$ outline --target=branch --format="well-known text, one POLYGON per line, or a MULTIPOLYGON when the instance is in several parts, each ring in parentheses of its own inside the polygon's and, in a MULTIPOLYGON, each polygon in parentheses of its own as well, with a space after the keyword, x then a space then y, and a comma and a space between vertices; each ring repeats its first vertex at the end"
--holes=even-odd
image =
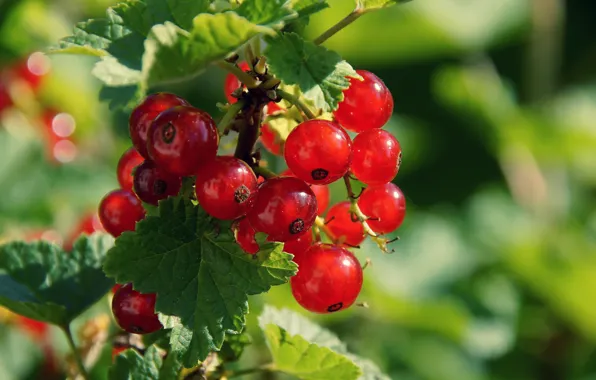
POLYGON ((243 71, 237 66, 233 64, 229 63, 225 61, 220 61, 216 63, 220 68, 228 71, 233 74, 248 88, 254 88, 258 87, 258 81, 253 77, 249 74, 243 71))
POLYGON ((279 89, 275 91, 281 98, 286 100, 297 107, 305 114, 308 119, 315 119, 316 116, 305 103, 304 103, 296 96, 283 90, 279 89))
POLYGON ((74 341, 70 327, 70 324, 65 326, 61 326, 61 328, 65 334, 70 348, 71 348, 73 355, 79 371, 79 375, 86 380, 91 379, 83 363, 79 350, 78 350, 74 341))
POLYGON ((313 41, 315 44, 319 45, 321 44, 341 30, 355 21, 366 12, 363 9, 357 8, 354 10, 344 18, 330 28, 313 41))

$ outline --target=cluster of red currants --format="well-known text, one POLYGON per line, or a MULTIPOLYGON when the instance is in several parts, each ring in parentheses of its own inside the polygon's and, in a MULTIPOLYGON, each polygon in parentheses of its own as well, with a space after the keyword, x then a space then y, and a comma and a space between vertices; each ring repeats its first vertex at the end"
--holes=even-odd
MULTIPOLYGON (((294 254, 300 272, 291 279, 292 292, 297 301, 308 310, 320 313, 334 312, 352 306, 362 287, 362 268, 358 260, 347 248, 358 246, 369 233, 375 236, 393 231, 401 225, 405 215, 405 199, 399 188, 391 183, 398 171, 401 160, 401 148, 396 138, 382 128, 392 114, 393 99, 385 84, 373 74, 365 71, 358 71, 364 80, 354 80, 338 110, 334 113, 335 121, 321 120, 308 120, 299 125, 291 132, 283 145, 277 144, 274 133, 263 124, 262 142, 275 154, 283 153, 289 169, 280 175, 269 178, 257 177, 248 163, 231 156, 217 156, 219 137, 216 125, 208 114, 191 106, 184 100, 172 94, 160 93, 148 96, 131 114, 129 127, 133 146, 122 157, 118 165, 118 177, 121 187, 105 196, 100 205, 99 213, 104 229, 118 237, 123 231, 134 230, 136 222, 144 218, 145 213, 141 201, 155 205, 161 200, 179 193, 184 177, 194 177, 196 198, 203 209, 214 218, 232 221, 237 242, 246 253, 255 254, 260 250, 254 237, 257 232, 266 233, 269 241, 284 242, 284 251, 294 254), (318 215, 323 215, 330 201, 328 184, 343 178, 349 183, 350 174, 369 186, 355 203, 347 201, 336 204, 328 211, 324 231, 333 244, 314 242, 313 229, 318 215), (354 217, 355 206, 365 215, 366 219, 354 217), (353 141, 345 130, 358 133, 353 141)), ((119 288, 113 298, 112 308, 117 321, 124 330, 135 333, 149 333, 162 327, 154 312, 155 294, 139 294, 128 284, 119 288)), ((226 94, 232 104, 244 89, 234 76, 226 80, 226 94)), ((276 103, 268 103, 268 113, 283 111, 276 103)))

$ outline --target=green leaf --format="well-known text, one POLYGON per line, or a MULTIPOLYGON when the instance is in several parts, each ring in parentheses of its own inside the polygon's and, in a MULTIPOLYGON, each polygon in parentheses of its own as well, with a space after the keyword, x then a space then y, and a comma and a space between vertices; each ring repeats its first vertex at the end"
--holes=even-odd
POLYGON ((298 13, 297 19, 293 20, 288 23, 284 29, 284 31, 289 32, 294 32, 301 34, 309 23, 310 19, 310 16, 323 10, 329 7, 329 6, 326 0, 293 0, 291 3, 291 8, 298 13))
POLYGON ((398 4, 406 3, 412 0, 356 0, 357 9, 360 9, 366 11, 383 8, 386 7, 398 4))
POLYGON ((299 86, 306 98, 312 101, 316 107, 328 111, 335 110, 343 99, 343 91, 348 88, 350 84, 349 77, 361 79, 354 69, 336 53, 306 40, 294 33, 285 33, 276 37, 267 39, 269 44, 265 53, 267 57, 271 72, 273 73, 286 84, 299 86))
POLYGON ((177 379, 181 368, 181 365, 175 355, 168 355, 164 361, 158 349, 154 346, 150 346, 142 357, 135 349, 129 349, 117 356, 114 365, 110 368, 109 377, 110 380, 134 380, 138 379, 151 380, 173 380, 177 379))
POLYGON ((188 32, 171 23, 154 26, 145 43, 145 53, 143 57, 143 73, 146 81, 149 86, 171 81, 176 81, 198 73, 215 60, 223 58, 260 33, 273 33, 273 29, 255 24, 233 12, 227 12, 218 14, 201 14, 193 20, 193 28, 188 32))
POLYGON ((244 332, 240 334, 227 334, 224 343, 218 356, 225 362, 238 361, 246 346, 252 344, 251 336, 244 332))
POLYGON ((64 326, 106 294, 113 285, 113 281, 107 278, 100 269, 106 252, 113 244, 113 238, 104 234, 95 234, 89 237, 83 236, 76 241, 72 252, 68 253, 57 246, 44 241, 31 243, 13 242, 0 246, 0 270, 5 273, 0 276, 0 304, 17 313, 27 317, 57 325, 64 326))
POLYGON ((246 18, 253 23, 261 25, 267 25, 273 27, 279 28, 283 27, 285 21, 295 18, 299 15, 289 7, 289 3, 285 0, 246 0, 234 11, 239 15, 246 18))
POLYGON ((191 29, 193 24, 193 20, 198 14, 207 12, 211 3, 211 0, 167 0, 168 5, 172 13, 174 19, 178 25, 185 29, 191 29))
POLYGON ((276 365, 280 370, 306 379, 338 378, 351 378, 361 380, 389 380, 388 376, 382 373, 373 362, 348 352, 346 347, 335 334, 312 322, 303 316, 287 309, 279 309, 266 305, 263 312, 259 318, 259 325, 265 331, 265 335, 276 365), (333 352, 336 356, 330 356, 329 351, 333 352), (278 357, 282 362, 281 367, 278 361, 278 357), (304 373, 309 367, 311 372, 304 373), (361 369, 356 372, 353 367, 361 369), (320 357, 326 357, 325 362, 320 357), (310 343, 307 347, 304 342, 310 343))
POLYGON ((217 225, 201 208, 182 198, 172 197, 159 203, 159 216, 150 216, 137 224, 136 232, 125 232, 117 239, 115 247, 110 250, 104 266, 105 272, 122 283, 133 282, 135 288, 141 292, 157 294, 156 310, 167 316, 177 316, 179 320, 167 318, 169 327, 173 327, 170 340, 172 350, 183 357, 184 365, 189 367, 206 358, 210 351, 221 349, 226 331, 236 335, 243 330, 248 309, 248 296, 265 292, 272 286, 285 283, 296 271, 297 267, 291 260, 292 256, 282 252, 282 245, 277 243, 264 243, 256 256, 245 254, 236 243, 228 224, 217 225))

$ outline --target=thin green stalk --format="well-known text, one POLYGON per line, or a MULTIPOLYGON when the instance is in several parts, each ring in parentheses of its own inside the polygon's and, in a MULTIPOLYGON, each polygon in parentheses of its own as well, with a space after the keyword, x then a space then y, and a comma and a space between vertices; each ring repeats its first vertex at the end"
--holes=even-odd
POLYGON ((266 179, 272 178, 277 176, 277 174, 269 169, 265 167, 257 166, 259 167, 254 167, 253 170, 255 173, 256 174, 261 176, 266 179))
POLYGON ((73 353, 73 355, 79 371, 79 375, 83 377, 86 380, 91 379, 85 367, 78 349, 75 344, 71 330, 70 325, 66 325, 61 327, 66 336, 69 345, 73 353))
POLYGON ((237 102, 231 105, 226 113, 218 123, 218 129, 220 136, 224 135, 228 133, 228 129, 230 125, 235 119, 238 113, 242 110, 245 105, 245 101, 243 99, 239 99, 237 102))
POLYGON ((215 64, 221 68, 228 71, 233 74, 245 85, 249 88, 254 88, 258 87, 258 81, 253 77, 249 74, 243 71, 235 65, 224 61, 220 61, 215 64))
POLYGON ((254 66, 256 59, 251 45, 250 42, 245 44, 245 55, 246 61, 248 64, 251 70, 254 70, 254 66))
POLYGON ((264 365, 257 367, 249 368, 231 372, 227 373, 227 378, 230 378, 242 376, 250 374, 265 372, 274 372, 275 370, 274 366, 272 363, 264 365))
POLYGON ((261 40, 260 36, 257 36, 257 37, 253 39, 253 51, 256 56, 259 57, 262 55, 262 51, 261 40))
POLYGON ((318 37, 313 42, 318 45, 324 43, 328 39, 344 28, 352 23, 365 13, 362 9, 357 8, 349 14, 318 37))
POLYGON ((277 94, 300 109, 306 116, 309 119, 315 119, 316 115, 311 111, 309 107, 305 104, 296 96, 283 90, 279 89, 278 88, 277 93, 277 94))

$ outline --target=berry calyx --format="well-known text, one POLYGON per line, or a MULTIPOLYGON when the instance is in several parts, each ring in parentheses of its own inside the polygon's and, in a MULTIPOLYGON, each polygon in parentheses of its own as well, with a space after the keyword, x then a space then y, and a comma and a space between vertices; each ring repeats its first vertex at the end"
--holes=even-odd
POLYGON ((361 133, 353 140, 353 157, 350 170, 359 180, 370 186, 376 186, 391 182, 398 172, 401 161, 402 154, 400 145, 396 138, 390 133, 381 129, 371 129, 361 133))
MULTIPOLYGON (((239 100, 232 95, 238 88, 243 87, 242 83, 235 75, 230 73, 226 77, 224 83, 224 91, 226 98, 231 105, 235 103, 239 100)), ((249 71, 249 65, 245 62, 241 62, 238 66, 241 70, 245 72, 249 71)))
POLYGON ((196 193, 199 203, 207 213, 216 218, 226 220, 232 220, 245 215, 248 211, 252 202, 252 198, 257 189, 257 179, 253 171, 245 162, 234 157, 226 156, 219 156, 202 166, 196 173, 196 193))
POLYGON ((284 156, 289 169, 299 178, 308 183, 322 185, 331 183, 342 177, 348 171, 352 158, 352 142, 347 133, 335 123, 325 120, 309 120, 298 125, 289 135, 284 146, 284 156))
POLYGON ((305 234, 313 225, 316 217, 317 207, 317 201, 313 192, 305 182, 297 178, 289 177, 277 177, 266 180, 259 188, 252 207, 247 216, 250 223, 256 231, 267 233, 272 240, 283 242, 293 240, 305 234))
POLYGON ((327 229, 334 235, 333 237, 341 241, 346 245, 354 247, 358 246, 365 240, 363 225, 357 220, 352 218, 350 211, 351 205, 349 201, 342 201, 332 206, 329 210, 326 216, 327 229))
POLYGON ((147 146, 149 155, 156 165, 176 176, 193 176, 202 164, 211 160, 216 156, 219 140, 216 124, 208 113, 189 106, 177 106, 161 113, 152 124, 148 136, 147 146))
POLYGON ((133 190, 133 172, 136 167, 143 163, 144 159, 133 146, 130 148, 124 152, 119 161, 117 167, 117 175, 118 181, 122 189, 129 190, 133 190))
POLYGON ((133 231, 137 222, 141 220, 145 217, 145 212, 140 201, 135 194, 128 190, 117 189, 107 194, 100 203, 99 208, 99 218, 105 230, 113 236, 118 237, 123 231, 133 231))
POLYGON ((405 217, 406 209, 406 203, 404 195, 400 189, 394 183, 387 183, 387 184, 375 187, 371 187, 364 190, 358 201, 358 205, 363 213, 370 218, 367 222, 371 229, 377 233, 381 234, 391 232, 397 229, 402 223, 405 217))
POLYGON ((350 79, 350 87, 344 91, 344 100, 340 102, 338 108, 334 113, 335 118, 337 122, 347 129, 354 132, 361 132, 369 129, 380 128, 384 126, 392 115, 394 104, 392 95, 382 80, 372 73, 364 70, 355 71, 364 78, 363 82, 355 78, 350 79))
POLYGON ((162 326, 155 311, 156 294, 143 294, 138 292, 133 289, 132 284, 129 283, 121 287, 115 294, 112 300, 112 311, 118 325, 124 330, 130 333, 139 334, 147 334, 160 330, 162 326))
POLYGON ((236 241, 239 246, 247 253, 251 254, 255 254, 259 252, 259 247, 256 241, 255 236, 256 232, 249 222, 247 218, 242 218, 236 223, 234 228, 235 232, 236 241))
POLYGON ((361 291, 363 280, 363 273, 360 263, 350 251, 340 246, 319 243, 314 245, 303 254, 293 258, 299 267, 298 273, 290 280, 292 293, 297 302, 307 310, 317 313, 330 313, 349 308, 355 301, 361 291))
POLYGON ((134 191, 142 201, 153 205, 157 205, 158 201, 166 198, 170 196, 176 196, 180 190, 182 183, 182 179, 165 171, 158 167, 151 161, 146 160, 140 165, 136 169, 134 176, 134 191))
POLYGON ((147 149, 148 132, 152 123, 161 112, 176 106, 189 105, 185 100, 173 94, 162 92, 148 95, 144 101, 135 108, 132 112, 129 119, 129 131, 134 146, 140 155, 147 159, 150 158, 147 149))

